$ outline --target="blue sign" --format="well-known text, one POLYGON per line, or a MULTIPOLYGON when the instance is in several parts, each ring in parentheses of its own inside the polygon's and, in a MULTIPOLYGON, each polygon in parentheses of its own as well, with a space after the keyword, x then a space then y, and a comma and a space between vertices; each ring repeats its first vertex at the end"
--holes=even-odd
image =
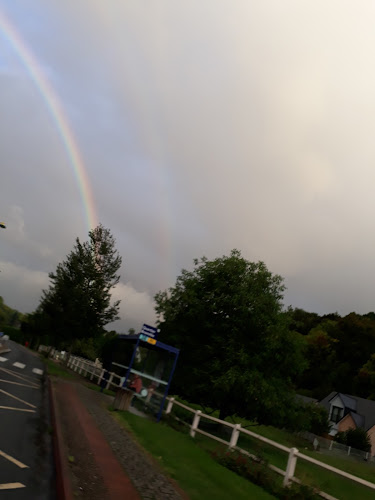
POLYGON ((141 334, 143 334, 153 338, 156 338, 158 334, 158 329, 155 327, 150 326, 146 324, 144 324, 140 333, 141 334))

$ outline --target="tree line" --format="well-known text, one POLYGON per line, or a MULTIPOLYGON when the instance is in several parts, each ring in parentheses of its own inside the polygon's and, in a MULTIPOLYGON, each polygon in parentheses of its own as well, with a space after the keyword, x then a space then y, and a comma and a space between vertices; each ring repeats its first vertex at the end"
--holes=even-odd
MULTIPOLYGON (((283 278, 271 272, 263 262, 251 262, 245 259, 238 250, 232 250, 229 255, 210 260, 204 257, 195 260, 192 270, 182 270, 173 287, 155 294, 155 304, 161 341, 181 349, 171 390, 189 401, 220 410, 220 418, 238 415, 258 423, 322 432, 327 429, 327 414, 315 405, 303 405, 295 393, 320 399, 333 390, 375 399, 375 313, 360 315, 353 313, 341 318, 337 313, 322 316, 299 309, 285 309, 283 302, 285 287, 283 278)), ((119 272, 122 260, 110 231, 100 225, 89 233, 88 241, 82 242, 77 238, 72 250, 50 275, 50 287, 43 292, 37 311, 22 319, 21 335, 35 346, 44 343, 93 359, 98 356, 108 358, 110 352, 121 350, 116 332, 108 332, 106 327, 118 317, 119 301, 112 301, 112 291, 120 279, 119 272)))

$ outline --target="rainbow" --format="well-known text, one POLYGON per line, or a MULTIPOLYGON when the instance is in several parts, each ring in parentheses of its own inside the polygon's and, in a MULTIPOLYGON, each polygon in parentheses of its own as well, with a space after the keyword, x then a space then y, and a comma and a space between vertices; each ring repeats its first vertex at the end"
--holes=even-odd
POLYGON ((83 205, 84 214, 88 230, 97 226, 97 219, 93 195, 88 176, 78 147, 68 121, 64 113, 62 105, 56 93, 44 74, 35 57, 4 13, 0 9, 0 29, 6 39, 12 47, 28 72, 45 103, 55 124, 64 146, 75 176, 83 205))

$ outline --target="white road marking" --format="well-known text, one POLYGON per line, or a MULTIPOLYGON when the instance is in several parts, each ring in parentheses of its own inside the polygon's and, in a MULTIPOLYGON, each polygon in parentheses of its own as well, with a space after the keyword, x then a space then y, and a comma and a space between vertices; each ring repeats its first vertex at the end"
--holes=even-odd
POLYGON ((31 371, 34 373, 39 375, 43 375, 43 370, 36 368, 35 368, 31 371))
POLYGON ((8 358, 5 358, 0 356, 0 362, 4 362, 8 361, 8 358))
POLYGON ((28 377, 27 375, 20 376, 18 372, 15 372, 11 370, 3 368, 0 367, 0 371, 2 371, 15 377, 31 384, 35 386, 35 388, 36 388, 40 387, 33 381, 36 380, 32 377, 28 377))
POLYGON ((16 400, 21 402, 32 408, 36 408, 36 406, 15 396, 1 389, 0 388, 0 392, 5 394, 10 397, 16 399, 16 400))
POLYGON ((22 363, 16 362, 12 364, 14 365, 12 366, 18 367, 16 368, 24 369, 26 365, 22 363))
POLYGON ((0 379, 0 382, 3 382, 15 385, 17 385, 25 387, 34 388, 39 388, 33 385, 28 384, 24 384, 8 380, 4 379, 0 379))
POLYGON ((23 488, 26 486, 21 483, 2 483, 4 484, 0 484, 0 490, 9 490, 14 489, 23 488))
POLYGON ((5 409, 19 411, 26 412, 35 413, 35 410, 24 409, 20 408, 4 406, 0 406, 0 409, 5 409))
POLYGON ((4 457, 6 459, 16 465, 20 468, 29 468, 29 467, 13 457, 0 450, 0 456, 4 457))

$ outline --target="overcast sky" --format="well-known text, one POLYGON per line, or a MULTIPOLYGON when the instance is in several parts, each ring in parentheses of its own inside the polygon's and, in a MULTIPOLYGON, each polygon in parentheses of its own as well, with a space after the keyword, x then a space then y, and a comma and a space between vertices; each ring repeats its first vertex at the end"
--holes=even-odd
POLYGON ((375 140, 375 3, 371 0, 357 2, 341 0, 156 0, 0 0, 0 133, 1 173, 0 220, 6 222, 7 230, 0 230, 0 294, 9 306, 31 313, 38 305, 42 289, 48 287, 48 275, 70 251, 77 236, 86 241, 88 230, 85 208, 113 233, 124 262, 115 298, 121 298, 121 319, 113 326, 120 331, 154 322, 153 297, 156 292, 173 285, 182 268, 191 269, 195 257, 216 258, 238 248, 246 259, 265 262, 271 272, 284 276, 286 285, 285 304, 320 313, 364 313, 375 310, 375 140), (57 99, 82 158, 93 201, 92 207, 84 199, 55 117, 42 91, 48 88, 57 99), (29 66, 21 45, 36 64, 42 88, 29 66))

